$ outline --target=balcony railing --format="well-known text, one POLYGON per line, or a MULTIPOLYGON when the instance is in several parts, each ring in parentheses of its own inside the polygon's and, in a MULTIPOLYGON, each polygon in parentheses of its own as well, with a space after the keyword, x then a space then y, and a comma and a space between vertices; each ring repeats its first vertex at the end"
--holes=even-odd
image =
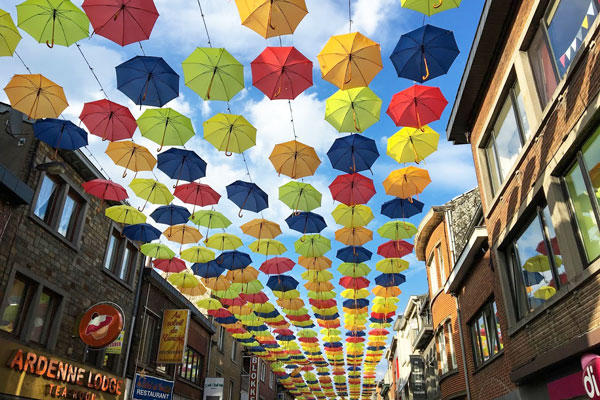
POLYGON ((414 338, 412 345, 414 350, 423 350, 427 345, 433 336, 433 325, 432 321, 431 314, 427 312, 420 316, 421 321, 420 328, 414 338))

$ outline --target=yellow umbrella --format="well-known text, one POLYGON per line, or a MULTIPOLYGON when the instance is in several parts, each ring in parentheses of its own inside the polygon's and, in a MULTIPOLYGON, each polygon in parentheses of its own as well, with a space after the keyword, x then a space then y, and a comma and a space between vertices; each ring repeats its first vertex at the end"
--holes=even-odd
POLYGON ((105 152, 113 161, 117 165, 124 167, 126 169, 121 177, 126 177, 127 173, 127 169, 137 172, 142 171, 152 171, 158 161, 156 159, 146 147, 136 144, 131 141, 120 141, 118 142, 110 142, 106 148, 105 152))
POLYGON ((227 272, 226 277, 228 279, 233 283, 247 283, 257 279, 259 275, 259 271, 255 269, 255 268, 251 266, 247 266, 247 267, 243 269, 231 270, 227 272))
POLYGON ((248 246, 253 252, 265 255, 280 255, 286 252, 287 248, 280 241, 272 239, 260 239, 253 242, 248 246))
POLYGON ((280 226, 276 223, 265 219, 254 219, 240 226, 241 230, 246 234, 254 237, 258 239, 273 239, 278 236, 282 233, 280 226))
POLYGON ((259 34, 265 38, 284 35, 293 34, 297 26, 308 12, 306 7, 305 0, 236 0, 236 4, 240 15, 241 23, 259 34))
POLYGON ((388 313, 394 311, 396 311, 398 307, 395 305, 374 304, 372 307, 372 312, 379 313, 388 313))
POLYGON ((199 301, 196 304, 199 308, 207 310, 216 310, 222 308, 223 306, 219 300, 211 298, 207 298, 199 301))
POLYGON ((230 114, 219 113, 204 122, 203 125, 204 130, 203 134, 204 138, 214 146, 217 150, 225 152, 226 156, 230 156, 234 153, 242 153, 256 144, 256 130, 243 116, 230 114))
POLYGON ((231 287, 231 282, 224 276, 217 276, 219 277, 205 278, 200 278, 206 287, 212 290, 219 291, 225 291, 231 287))
POLYGON ((401 300, 397 298, 388 298, 377 296, 375 296, 373 300, 373 304, 395 304, 401 300))
POLYGON ((386 273, 399 273, 409 268, 409 262, 399 258, 388 258, 378 261, 376 264, 376 269, 381 272, 386 273))
POLYGON ((347 89, 368 86, 371 81, 379 72, 383 67, 381 57, 381 50, 379 44, 359 33, 352 33, 332 36, 325 45, 317 57, 320 65, 322 78, 332 83, 341 89, 347 89))
POLYGON ((133 207, 125 205, 118 205, 110 207, 105 210, 105 215, 109 218, 118 223, 125 224, 135 224, 144 223, 146 220, 146 216, 142 213, 133 207))
POLYGON ((294 298, 292 299, 279 299, 278 298, 277 303, 280 307, 292 310, 297 310, 301 308, 305 305, 303 300, 299 298, 294 298))
POLYGON ((129 185, 129 186, 137 196, 145 200, 144 205, 138 210, 143 211, 147 203, 166 205, 170 203, 174 198, 174 197, 165 185, 157 181, 152 179, 134 178, 129 185))
POLYGON ((185 224, 179 225, 169 226, 162 234, 170 241, 182 244, 189 244, 196 243, 200 242, 203 237, 199 230, 195 228, 185 224))
POLYGON ((191 271, 185 270, 185 271, 178 273, 171 274, 167 279, 169 282, 179 289, 184 288, 192 288, 197 286, 201 283, 197 278, 191 271))
POLYGON ((401 6, 405 8, 412 9, 416 11, 420 12, 428 16, 431 16, 437 13, 450 9, 455 8, 459 6, 462 0, 401 0, 401 6))
POLYGON ((340 229, 335 232, 335 239, 340 242, 348 246, 361 246, 370 241, 373 240, 373 232, 367 228, 361 227, 347 227, 340 229))
POLYGON ((336 223, 350 228, 357 227, 366 226, 373 220, 374 216, 371 210, 371 208, 365 205, 358 205, 348 206, 344 204, 339 204, 331 213, 336 223))
POLYGON ((205 263, 215 259, 215 253, 209 249, 199 246, 195 246, 190 248, 186 249, 181 252, 181 258, 188 262, 195 263, 205 263))
POLYGON ((12 19, 10 14, 5 11, 0 9, 0 56, 12 56, 18 44, 22 38, 12 19))
POLYGON ((298 260, 298 264, 299 264, 308 270, 320 271, 325 270, 330 268, 333 262, 328 258, 324 256, 318 257, 309 257, 299 256, 298 260))
POLYGON ((200 296, 206 294, 207 290, 206 289, 201 283, 198 283, 198 285, 194 287, 186 288, 188 287, 180 288, 179 287, 179 291, 183 294, 191 297, 196 296, 200 296))
POLYGON ((298 290, 294 289, 295 290, 284 291, 286 292, 277 291, 273 291, 273 293, 277 298, 282 299, 296 299, 300 297, 300 293, 298 290))
POLYGON ((220 251, 237 249, 243 245, 242 241, 236 236, 231 234, 223 233, 218 233, 220 234, 215 234, 206 240, 206 246, 220 251))
POLYGON ((394 286, 390 287, 383 287, 378 285, 374 287, 372 291, 374 295, 382 297, 395 297, 399 296, 402 292, 401 291, 398 287, 394 286))
POLYGON ((228 309, 231 313, 237 316, 248 315, 252 315, 253 311, 252 307, 245 305, 239 306, 241 305, 235 305, 237 306, 233 306, 228 309))
POLYGON ((387 194, 406 199, 418 195, 431 183, 431 179, 427 170, 422 169, 410 166, 405 168, 399 169, 391 172, 387 178, 382 183, 387 194))
POLYGON ((252 307, 253 311, 260 313, 269 313, 275 310, 275 307, 270 303, 256 303, 258 304, 253 304, 252 307))
POLYGON ((321 271, 307 270, 301 274, 302 278, 308 281, 315 282, 325 282, 329 281, 333 279, 333 277, 332 273, 326 270, 325 271, 321 271))
POLYGON ((368 291, 369 290, 363 289, 356 290, 352 289, 345 289, 339 294, 343 297, 347 299, 360 299, 368 297, 370 295, 368 291))
POLYGON ((380 236, 392 240, 398 240, 411 238, 413 236, 417 233, 417 228, 412 223, 401 221, 392 221, 386 223, 377 230, 380 236))
POLYGON ((387 154, 399 163, 408 163, 413 162, 418 163, 437 150, 439 139, 439 134, 426 125, 421 128, 412 128, 406 127, 401 129, 388 139, 387 144, 387 154))
POLYGON ((294 179, 300 178, 313 175, 321 162, 313 148, 295 140, 275 145, 269 159, 274 167, 278 174, 282 174, 294 179))
POLYGON ((347 314, 363 314, 368 312, 368 307, 364 307, 359 309, 354 309, 343 307, 343 312, 347 314))
POLYGON ((58 118, 62 112, 68 105, 64 92, 62 87, 51 81, 40 74, 15 74, 4 89, 11 105, 15 109, 34 119, 51 118, 58 118))

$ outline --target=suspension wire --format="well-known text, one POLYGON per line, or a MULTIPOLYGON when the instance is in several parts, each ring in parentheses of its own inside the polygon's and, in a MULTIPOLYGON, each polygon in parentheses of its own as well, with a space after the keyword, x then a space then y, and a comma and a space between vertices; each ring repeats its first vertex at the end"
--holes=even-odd
POLYGON ((15 49, 14 53, 18 58, 23 65, 29 73, 30 74, 32 73, 30 69, 25 63, 23 59, 21 57, 17 52, 15 49))
POLYGON ((291 100, 288 100, 288 102, 290 113, 290 122, 291 122, 294 139, 295 140, 299 139, 298 138, 296 131, 294 120, 293 112, 292 107, 291 100))
POLYGON ((348 0, 348 4, 349 26, 349 33, 353 32, 352 31, 352 24, 353 22, 352 17, 351 4, 351 0, 348 0))
POLYGON ((141 41, 138 42, 140 48, 143 55, 146 56, 146 54, 142 45, 141 41))
POLYGON ((205 30, 209 47, 212 48, 212 44, 207 26, 207 25, 201 4, 200 0, 197 0, 198 5, 205 30))
POLYGON ((79 43, 75 43, 78 50, 89 69, 99 86, 101 91, 104 95, 106 99, 109 99, 109 97, 103 86, 100 81, 94 69, 90 64, 88 60, 83 52, 79 43))

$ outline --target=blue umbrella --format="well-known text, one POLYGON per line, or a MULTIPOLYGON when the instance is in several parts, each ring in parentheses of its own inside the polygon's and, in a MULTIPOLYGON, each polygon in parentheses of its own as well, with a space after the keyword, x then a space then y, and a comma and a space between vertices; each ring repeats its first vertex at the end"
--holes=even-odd
POLYGON ((531 272, 524 270, 522 270, 523 278, 524 283, 526 287, 532 286, 539 283, 544 279, 543 275, 538 272, 531 272))
POLYGON ((295 289, 299 284, 297 280, 290 276, 286 275, 274 275, 270 276, 267 282, 267 286, 274 291, 279 291, 283 292, 295 289))
POLYGON ((256 339, 252 338, 249 338, 245 339, 235 339, 239 342, 242 343, 252 343, 256 341, 256 339))
POLYGON ((212 278, 216 277, 221 276, 225 269, 218 264, 215 259, 205 263, 196 263, 192 265, 192 269, 195 275, 205 278, 212 278))
POLYGON ((117 86, 119 90, 129 97, 135 104, 161 107, 171 100, 179 96, 179 76, 161 57, 143 56, 137 56, 116 67, 117 86))
POLYGON ((123 228, 123 235, 133 241, 138 241, 146 243, 155 240, 159 239, 161 235, 161 231, 157 229, 151 225, 146 223, 141 223, 139 224, 129 225, 123 228))
POLYGON ((265 350, 265 348, 261 346, 256 346, 252 347, 248 347, 247 350, 251 352, 264 352, 265 350))
POLYGON ((381 213, 389 218, 393 219, 402 218, 409 218, 422 212, 424 205, 425 204, 415 199, 408 199, 396 198, 386 202, 382 204, 381 209, 381 213))
POLYGON ((323 217, 315 213, 309 212, 300 212, 298 213, 293 213, 285 220, 289 228, 293 230, 297 231, 303 234, 319 233, 327 226, 325 221, 323 217))
POLYGON ((276 338, 276 340, 281 341, 290 341, 295 340, 296 337, 293 335, 277 335, 276 338))
POLYGON ((370 260, 372 256, 372 252, 365 248, 360 246, 348 246, 338 250, 336 256, 339 259, 344 262, 357 263, 364 262, 370 260))
POLYGON ((171 148, 166 151, 159 154, 157 158, 158 162, 157 167, 169 177, 177 180, 176 187, 180 180, 191 182, 206 176, 206 170, 207 166, 206 162, 193 151, 175 148, 171 148))
POLYGON ((379 156, 376 144, 374 140, 357 134, 350 135, 335 139, 334 143, 328 151, 327 154, 333 168, 348 173, 353 173, 370 170, 375 161, 379 156))
POLYGON ((274 343, 266 343, 261 345, 265 348, 276 348, 281 347, 278 344, 274 343))
POLYGON ((334 320, 338 318, 340 314, 336 313, 332 315, 323 315, 315 313, 315 315, 314 313, 315 318, 322 320, 334 320))
POLYGON ((343 302, 343 307, 351 309, 358 309, 366 307, 369 305, 369 300, 365 299, 348 299, 343 302))
POLYGON ((281 314, 276 310, 275 310, 267 313, 263 313, 255 312, 256 315, 262 318, 274 318, 281 314))
POLYGON ((78 127, 70 121, 66 120, 49 118, 35 122, 33 126, 35 137, 56 149, 55 156, 58 149, 73 150, 88 145, 87 132, 78 127))
POLYGON ((393 322, 393 318, 380 319, 372 317, 368 319, 370 320, 368 321, 375 323, 389 323, 393 322))
POLYGON ((268 195, 257 185, 253 183, 238 180, 227 186, 226 185, 227 195, 230 200, 240 208, 238 216, 242 218, 242 210, 248 210, 254 212, 259 212, 267 208, 268 208, 268 195))
POLYGON ((402 35, 390 57, 393 64, 399 77, 409 79, 413 81, 424 82, 447 73, 459 53, 459 50, 452 32, 447 30, 430 25, 424 25, 422 27, 402 35))
POLYGON ((366 335, 367 334, 363 331, 348 331, 344 334, 347 336, 352 337, 365 337, 366 335))
POLYGON ((174 205, 167 205, 165 206, 161 206, 155 209, 150 215, 155 221, 155 222, 172 226, 173 225, 183 224, 187 223, 191 214, 185 207, 174 205))
POLYGON ((340 342, 326 342, 324 345, 324 347, 331 348, 340 348, 342 347, 342 343, 340 342))
POLYGON ((403 274, 395 273, 384 273, 374 278, 377 285, 385 287, 390 287, 397 286, 405 282, 407 278, 403 274))
POLYGON ((246 330, 251 331, 264 331, 268 330, 267 326, 263 325, 257 326, 245 326, 246 330))
POLYGON ((221 318, 217 317, 216 319, 215 317, 215 321, 221 324, 232 324, 237 322, 239 320, 233 316, 228 316, 230 317, 221 318))
POLYGON ((252 261, 251 257, 246 253, 234 250, 232 251, 226 251, 220 254, 216 259, 217 264, 229 270, 236 270, 245 268, 250 265, 251 265, 252 261))
POLYGON ((361 371, 361 368, 357 366, 350 366, 348 369, 348 371, 361 371))

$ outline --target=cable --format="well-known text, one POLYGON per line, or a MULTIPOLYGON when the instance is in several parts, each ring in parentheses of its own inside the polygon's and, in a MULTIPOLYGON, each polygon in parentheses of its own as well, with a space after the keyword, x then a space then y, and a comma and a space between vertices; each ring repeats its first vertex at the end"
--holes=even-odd
POLYGON ((295 126, 294 120, 292 107, 291 100, 288 100, 289 109, 290 111, 291 123, 293 132, 294 140, 297 140, 298 138, 296 131, 295 126))
POLYGON ((144 49, 142 45, 141 41, 138 42, 140 48, 143 55, 146 56, 144 49))
POLYGON ((352 31, 352 19, 351 4, 351 0, 348 0, 348 4, 349 20, 349 33, 353 32, 352 31))
POLYGON ((29 73, 30 74, 32 73, 28 66, 26 65, 24 61, 21 57, 17 52, 18 51, 14 51, 14 53, 18 58, 29 73))
POLYGON ((202 8, 200 1, 201 0, 197 0, 202 19, 206 34, 209 47, 213 48, 212 47, 212 45, 211 41, 204 14, 202 8))
POLYGON ((99 86, 101 91, 104 95, 106 99, 110 99, 107 93, 101 83, 93 68, 84 54, 79 43, 75 43, 78 50, 88 67, 90 71, 94 77, 99 86))

